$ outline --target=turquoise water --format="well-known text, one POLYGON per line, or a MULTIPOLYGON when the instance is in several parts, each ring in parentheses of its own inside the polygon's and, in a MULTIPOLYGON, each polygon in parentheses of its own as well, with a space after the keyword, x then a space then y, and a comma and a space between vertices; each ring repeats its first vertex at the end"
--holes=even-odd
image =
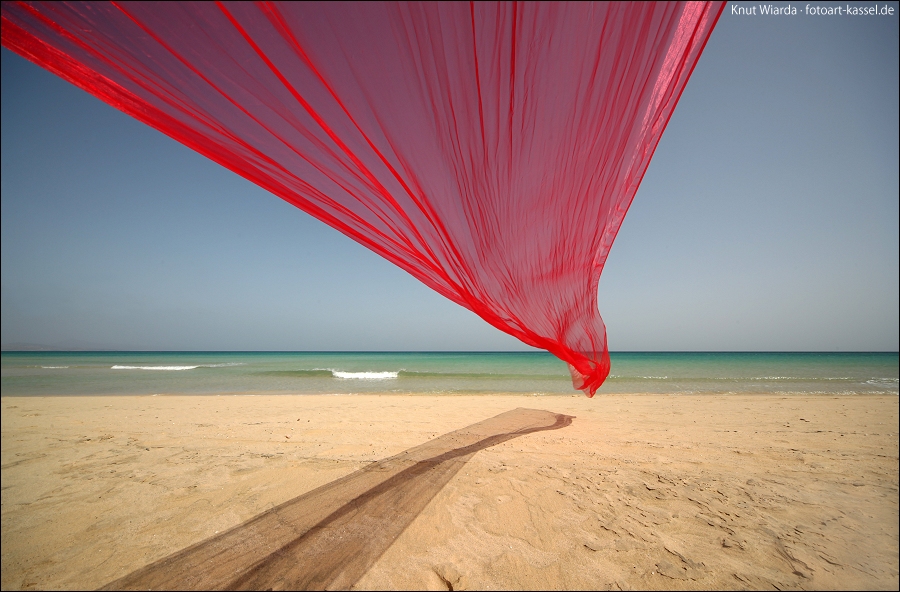
MULTIPOLYGON (((409 393, 501 393, 573 394, 567 366, 546 352, 484 353, 319 353, 297 352, 3 352, 0 356, 0 388, 3 396, 106 394, 298 393, 303 394, 384 392, 409 393)), ((728 394, 733 393, 862 394, 898 394, 898 353, 670 353, 612 353, 612 373, 598 393, 728 394)))

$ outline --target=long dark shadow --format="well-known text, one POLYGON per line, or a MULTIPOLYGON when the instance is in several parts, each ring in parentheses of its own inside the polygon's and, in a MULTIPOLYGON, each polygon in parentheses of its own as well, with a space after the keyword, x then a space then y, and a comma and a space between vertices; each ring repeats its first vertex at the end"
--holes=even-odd
POLYGON ((191 590, 214 589, 260 589, 279 590, 348 589, 367 571, 437 494, 476 452, 520 436, 539 431, 560 429, 571 424, 573 417, 541 410, 519 408, 452 432, 383 460, 295 498, 263 513, 240 525, 137 570, 104 586, 104 590, 129 589, 170 589, 191 590))

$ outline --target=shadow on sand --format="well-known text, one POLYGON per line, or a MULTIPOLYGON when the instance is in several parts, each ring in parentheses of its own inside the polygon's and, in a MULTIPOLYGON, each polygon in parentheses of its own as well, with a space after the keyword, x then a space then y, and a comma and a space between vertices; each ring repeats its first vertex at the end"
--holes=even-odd
POLYGON ((364 574, 437 494, 476 452, 529 433, 563 428, 571 424, 573 417, 545 411, 519 408, 452 432, 388 458, 277 506, 228 531, 184 549, 106 585, 103 589, 231 589, 240 590, 263 589, 348 589, 364 574))

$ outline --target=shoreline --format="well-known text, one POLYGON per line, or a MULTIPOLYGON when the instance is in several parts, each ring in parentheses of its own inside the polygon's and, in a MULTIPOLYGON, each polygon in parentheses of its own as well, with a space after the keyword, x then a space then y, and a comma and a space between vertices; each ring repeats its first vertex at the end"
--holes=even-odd
POLYGON ((896 588, 898 584, 897 395, 656 395, 568 395, 368 394, 302 395, 228 393, 217 395, 122 395, 2 396, 3 536, 3 589, 99 587, 146 565, 238 525, 270 509, 407 450, 515 408, 536 408, 573 417, 571 425, 555 431, 530 434, 480 450, 447 482, 355 583, 355 588, 552 588, 731 588, 735 587, 896 588))

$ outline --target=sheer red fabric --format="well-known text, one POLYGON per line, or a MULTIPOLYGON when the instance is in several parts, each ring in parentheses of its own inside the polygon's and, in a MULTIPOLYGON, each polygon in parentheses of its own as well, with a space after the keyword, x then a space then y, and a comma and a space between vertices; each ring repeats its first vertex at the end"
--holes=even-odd
POLYGON ((3 2, 1 44, 279 196, 393 262, 441 294, 530 345, 550 351, 569 364, 574 386, 592 397, 610 371, 606 331, 597 307, 598 281, 611 246, 666 125, 725 3, 379 3, 72 3, 3 2))

